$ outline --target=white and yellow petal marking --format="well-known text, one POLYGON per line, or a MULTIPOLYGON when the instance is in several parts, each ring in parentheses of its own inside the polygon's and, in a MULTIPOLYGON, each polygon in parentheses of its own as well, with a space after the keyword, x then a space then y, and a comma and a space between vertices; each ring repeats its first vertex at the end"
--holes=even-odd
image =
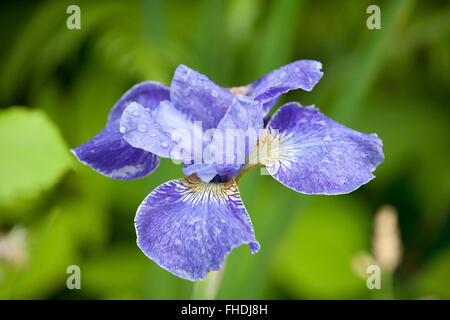
POLYGON ((260 140, 260 147, 263 155, 260 159, 261 163, 265 164, 269 173, 276 179, 290 188, 302 193, 313 194, 340 194, 350 192, 374 178, 372 172, 384 159, 381 140, 374 134, 365 134, 348 128, 323 115, 319 110, 313 107, 303 107, 296 103, 289 103, 282 106, 274 115, 268 125, 269 129, 260 140), (265 151, 267 156, 263 157, 265 151))
POLYGON ((228 201, 232 201, 239 205, 241 205, 239 189, 234 179, 231 180, 225 183, 206 183, 194 174, 185 178, 178 180, 178 190, 182 196, 182 201, 189 203, 193 205, 203 204, 208 202, 212 202, 216 204, 220 204, 228 201))
POLYGON ((301 156, 301 152, 299 150, 299 145, 295 138, 293 133, 279 132, 278 130, 270 129, 265 129, 259 138, 257 146, 249 157, 250 161, 255 162, 254 157, 258 156, 256 162, 266 166, 268 171, 272 174, 274 174, 278 171, 280 167, 287 169, 301 156))

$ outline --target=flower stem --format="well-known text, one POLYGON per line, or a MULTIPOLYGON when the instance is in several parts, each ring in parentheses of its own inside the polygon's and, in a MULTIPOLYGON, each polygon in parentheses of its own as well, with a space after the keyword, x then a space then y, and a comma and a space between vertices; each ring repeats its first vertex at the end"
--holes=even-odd
POLYGON ((261 163, 257 163, 257 164, 246 165, 238 175, 235 180, 236 180, 236 183, 238 183, 242 176, 252 169, 258 167, 262 165, 261 163))
POLYGON ((209 272, 204 280, 198 281, 194 284, 192 295, 192 300, 214 300, 217 295, 222 279, 225 266, 225 262, 221 270, 209 272))

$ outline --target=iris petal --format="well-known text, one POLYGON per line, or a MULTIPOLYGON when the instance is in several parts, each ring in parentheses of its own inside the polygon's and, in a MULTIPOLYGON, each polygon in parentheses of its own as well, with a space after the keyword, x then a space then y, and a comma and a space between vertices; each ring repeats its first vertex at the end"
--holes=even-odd
POLYGON ((119 129, 120 118, 123 112, 129 103, 133 101, 137 101, 143 105, 146 110, 151 110, 157 107, 162 100, 167 99, 170 97, 169 88, 159 82, 147 81, 136 85, 126 92, 117 102, 111 110, 108 116, 108 120, 105 128, 93 138, 84 144, 72 149, 73 154, 77 157, 79 161, 89 166, 96 171, 110 178, 125 180, 141 178, 153 172, 159 166, 159 157, 143 150, 132 147, 126 141, 122 139, 122 134, 119 129))
POLYGON ((216 84, 206 76, 184 65, 180 65, 175 72, 171 83, 170 92, 170 99, 177 109, 190 116, 195 121, 201 121, 205 130, 216 128, 219 122, 225 114, 232 103, 233 95, 230 91, 216 84))
POLYGON ((123 113, 120 123, 121 130, 123 137, 131 146, 142 149, 162 157, 169 158, 187 163, 190 163, 194 156, 194 147, 202 151, 202 140, 201 127, 196 128, 195 123, 191 121, 183 114, 173 107, 172 103, 168 101, 163 101, 153 112, 149 111, 139 104, 135 102, 129 104, 123 113))
POLYGON ((261 136, 259 147, 263 154, 259 161, 266 165, 269 173, 276 179, 290 188, 299 192, 309 194, 338 194, 349 193, 374 178, 372 173, 375 169, 384 159, 382 148, 382 141, 374 134, 365 134, 348 128, 323 115, 319 110, 313 107, 302 107, 296 103, 289 103, 282 106, 275 114, 269 123, 269 133, 261 136))
POLYGON ((135 221, 139 247, 152 260, 175 275, 188 280, 194 281, 203 279, 210 270, 220 270, 226 257, 234 247, 247 243, 252 253, 257 253, 259 245, 255 238, 251 221, 241 200, 238 188, 234 180, 227 183, 204 183, 195 175, 181 179, 170 181, 161 185, 148 195, 138 209, 135 221))
POLYGON ((320 62, 312 60, 299 60, 281 67, 265 75, 256 81, 247 86, 247 95, 259 101, 263 102, 264 106, 263 110, 266 115, 276 103, 283 93, 296 89, 302 89, 310 92, 321 78, 323 74, 321 71, 322 65, 320 62))
POLYGON ((140 178, 145 176, 153 172, 159 164, 159 157, 143 150, 134 148, 122 139, 122 134, 119 129, 120 127, 120 118, 127 105, 133 101, 137 101, 143 105, 146 110, 151 110, 157 107, 162 100, 169 98, 169 88, 157 82, 148 81, 137 84, 130 89, 118 100, 109 113, 106 127, 98 134, 93 138, 84 144, 71 150, 79 161, 89 166, 98 172, 111 178, 124 180, 140 178))
POLYGON ((111 110, 108 116, 108 122, 114 121, 120 118, 123 112, 129 103, 134 102, 138 103, 148 110, 152 110, 158 106, 161 101, 170 99, 170 95, 168 87, 158 82, 150 81, 146 81, 135 85, 126 92, 116 103, 111 110))
POLYGON ((159 157, 153 154, 140 149, 132 148, 126 141, 122 139, 122 135, 119 130, 119 119, 109 124, 103 130, 86 143, 71 150, 79 161, 89 166, 96 171, 111 178, 123 180, 137 179, 145 176, 153 172, 159 164, 159 157))
POLYGON ((206 146, 203 159, 205 163, 196 163, 192 166, 188 166, 184 171, 185 174, 197 173, 200 178, 208 183, 216 174, 229 177, 236 176, 244 164, 248 155, 256 144, 261 130, 264 124, 261 110, 262 104, 252 99, 244 97, 240 98, 235 97, 230 107, 219 123, 215 132, 212 136, 210 143, 206 146))

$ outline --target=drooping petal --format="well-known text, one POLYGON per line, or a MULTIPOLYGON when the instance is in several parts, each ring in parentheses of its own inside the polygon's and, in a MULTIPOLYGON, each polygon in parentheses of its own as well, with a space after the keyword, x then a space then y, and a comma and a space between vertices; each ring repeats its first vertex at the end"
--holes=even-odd
POLYGON ((235 97, 230 107, 219 123, 214 133, 210 142, 206 147, 204 152, 203 163, 196 163, 192 166, 189 166, 183 170, 185 174, 189 174, 196 173, 204 182, 209 182, 216 174, 229 177, 236 176, 244 164, 249 153, 256 145, 260 133, 264 125, 261 110, 262 104, 252 99, 244 97, 240 98, 235 97))
POLYGON ((232 102, 233 96, 230 91, 214 83, 206 76, 184 65, 180 65, 176 70, 173 77, 170 89, 170 99, 177 109, 190 116, 195 121, 202 121, 203 128, 207 130, 211 128, 216 128, 219 122, 225 114, 232 102))
POLYGON ((148 110, 152 110, 158 106, 161 101, 170 99, 170 93, 168 87, 160 83, 152 81, 146 81, 135 85, 126 92, 116 103, 111 110, 108 116, 108 122, 112 122, 120 118, 123 112, 129 103, 134 102, 138 103, 148 110))
POLYGON ((282 106, 275 114, 269 124, 269 132, 261 136, 259 144, 263 156, 260 155, 260 162, 266 165, 268 172, 281 183, 299 192, 309 194, 338 194, 349 193, 374 178, 372 173, 375 169, 384 159, 382 148, 382 141, 374 134, 365 134, 348 128, 323 115, 319 110, 313 107, 302 107, 296 103, 289 103, 282 106))
POLYGON ((312 60, 299 60, 281 67, 265 75, 256 81, 246 87, 246 95, 250 96, 259 101, 263 102, 264 106, 263 110, 266 115, 276 103, 283 93, 296 89, 302 89, 310 92, 316 84, 321 78, 324 73, 320 71, 323 65, 320 62, 312 60))
POLYGON ((71 150, 79 161, 89 166, 96 171, 111 178, 123 180, 137 179, 145 176, 153 172, 159 164, 159 157, 153 154, 140 149, 135 148, 129 145, 126 141, 122 139, 122 135, 119 130, 119 119, 107 124, 103 130, 86 143, 71 150))
POLYGON ((123 134, 123 138, 132 146, 138 148, 151 152, 159 156, 169 158, 188 163, 193 159, 194 153, 194 148, 200 149, 200 154, 202 147, 202 138, 201 127, 197 128, 194 123, 182 113, 174 107, 170 101, 162 101, 158 107, 153 111, 149 111, 139 104, 135 102, 129 104, 122 115, 120 123, 120 129, 123 134))
POLYGON ((153 110, 162 100, 169 99, 170 95, 168 87, 160 83, 148 81, 137 84, 130 89, 118 100, 109 113, 106 128, 88 142, 72 150, 76 157, 83 163, 106 176, 117 179, 136 179, 147 175, 154 171, 159 163, 159 158, 155 155, 132 147, 126 141, 122 139, 122 134, 119 130, 120 117, 127 105, 134 101, 140 103, 148 110, 153 110))
POLYGON ((135 221, 138 245, 147 256, 162 267, 182 278, 193 281, 203 279, 209 271, 221 269, 225 258, 233 248, 248 242, 252 254, 259 250, 259 245, 255 238, 251 221, 241 200, 238 188, 233 179, 227 183, 204 183, 195 175, 181 179, 170 181, 161 185, 149 194, 138 209, 135 221))

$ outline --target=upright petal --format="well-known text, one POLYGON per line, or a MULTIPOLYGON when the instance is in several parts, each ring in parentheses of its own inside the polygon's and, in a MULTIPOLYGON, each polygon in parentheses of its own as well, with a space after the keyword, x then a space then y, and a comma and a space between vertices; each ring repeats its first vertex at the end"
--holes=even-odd
POLYGON ((264 106, 264 112, 266 115, 276 103, 283 93, 296 89, 302 89, 310 92, 316 84, 321 78, 323 74, 321 71, 322 65, 320 62, 312 60, 298 60, 273 71, 265 75, 248 86, 248 96, 252 97, 257 100, 263 102, 264 106))
POLYGON ((169 88, 157 82, 148 81, 137 84, 130 89, 118 100, 109 113, 106 128, 88 142, 72 150, 79 161, 89 166, 98 172, 106 176, 117 179, 122 179, 126 180, 139 178, 147 175, 154 171, 159 164, 159 158, 155 155, 131 146, 122 138, 122 134, 119 130, 119 125, 121 116, 127 105, 134 101, 141 103, 146 110, 152 110, 157 107, 162 100, 169 99, 169 88))
POLYGON ((216 128, 219 122, 225 114, 232 102, 233 96, 229 90, 219 86, 213 82, 206 76, 184 65, 180 65, 175 72, 171 83, 170 92, 170 98, 177 109, 189 115, 195 121, 201 121, 204 129, 216 128))
POLYGON ((210 142, 206 147, 204 152, 203 163, 197 163, 184 169, 185 174, 189 174, 196 173, 203 181, 208 182, 217 174, 221 175, 225 175, 230 178, 238 173, 244 164, 249 153, 256 145, 260 133, 263 127, 263 116, 261 112, 262 103, 246 97, 239 98, 235 97, 232 104, 219 123, 214 133, 210 142))
POLYGON ((255 238, 251 221, 241 200, 238 188, 233 179, 227 183, 204 183, 194 175, 183 179, 173 180, 161 185, 148 195, 138 209, 135 221, 138 245, 145 254, 155 262, 172 273, 182 278, 193 281, 204 279, 209 271, 218 270, 222 267, 226 256, 230 253, 232 249, 244 243, 248 243, 252 253, 256 253, 259 249, 259 245, 255 238))
POLYGON ((282 106, 275 114, 269 123, 269 132, 260 137, 259 148, 264 151, 270 149, 270 152, 263 152, 260 162, 266 165, 269 173, 276 179, 290 188, 302 193, 311 194, 338 194, 349 193, 369 181, 374 177, 372 173, 375 169, 384 159, 382 148, 382 141, 374 134, 365 134, 348 128, 326 117, 317 109, 313 107, 302 107, 296 103, 289 103, 282 106))
POLYGON ((138 103, 148 110, 152 110, 158 106, 161 101, 170 99, 170 93, 168 87, 160 83, 152 81, 146 81, 135 85, 126 92, 116 103, 111 110, 108 116, 108 122, 114 121, 120 118, 123 112, 129 103, 134 102, 138 103))
POLYGON ((122 135, 119 130, 119 119, 107 124, 103 130, 86 143, 71 150, 79 161, 89 166, 96 171, 108 177, 116 179, 125 180, 135 179, 143 177, 153 172, 159 164, 159 157, 153 154, 140 149, 134 148, 122 139, 122 135))

